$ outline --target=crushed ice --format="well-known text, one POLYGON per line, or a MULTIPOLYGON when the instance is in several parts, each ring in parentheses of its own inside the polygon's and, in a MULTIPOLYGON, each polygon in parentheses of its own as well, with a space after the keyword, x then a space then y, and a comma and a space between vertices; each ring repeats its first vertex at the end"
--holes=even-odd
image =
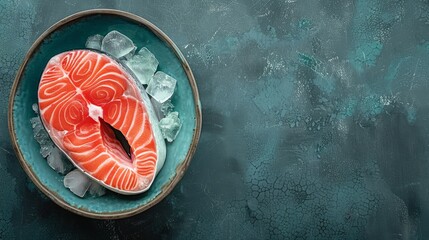
POLYGON ((35 102, 32 106, 33 111, 37 114, 39 114, 39 110, 37 102, 36 104, 35 102))
POLYGON ((100 197, 98 196, 102 196, 106 193, 106 189, 103 186, 99 184, 95 181, 92 181, 90 185, 88 190, 90 195, 100 197))
POLYGON ((165 117, 160 120, 159 125, 161 132, 163 136, 168 142, 172 142, 177 136, 180 130, 182 125, 178 112, 171 112, 165 117))
POLYGON ((174 107, 174 106, 171 101, 172 100, 168 100, 162 104, 161 107, 161 111, 164 115, 165 116, 169 114, 169 113, 173 111, 174 107))
MULTIPOLYGON (((69 172, 73 167, 71 163, 58 147, 54 144, 50 138, 48 133, 45 129, 38 114, 39 112, 37 103, 32 105, 33 111, 38 115, 30 119, 32 126, 35 140, 39 143, 40 147, 40 153, 42 157, 47 159, 48 165, 57 172, 61 174, 65 174, 68 172, 64 179, 64 185, 77 195, 83 197, 88 189, 85 184, 81 185, 83 178, 77 174, 72 172, 81 171, 76 169, 71 172, 69 172), (86 188, 85 192, 81 192, 85 189, 86 188)), ((104 187, 92 180, 87 177, 90 184, 90 188, 89 194, 95 196, 99 196, 104 195, 105 191, 104 187)))
MULTIPOLYGON (((31 124, 32 123, 34 138, 39 143, 40 147, 40 153, 43 158, 47 158, 47 162, 50 167, 59 173, 64 174, 72 168, 72 164, 66 159, 64 157, 62 153, 54 144, 50 138, 47 132, 43 126, 41 121, 38 116, 30 119, 31 124)), ((33 110, 38 113, 38 108, 35 109, 33 104, 33 110)))

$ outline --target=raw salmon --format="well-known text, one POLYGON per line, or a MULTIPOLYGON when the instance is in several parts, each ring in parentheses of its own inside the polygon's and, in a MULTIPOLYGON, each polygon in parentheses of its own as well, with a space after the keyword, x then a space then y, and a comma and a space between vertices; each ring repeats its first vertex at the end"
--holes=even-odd
POLYGON ((132 75, 115 60, 104 54, 86 50, 76 50, 59 54, 52 58, 48 63, 42 75, 38 92, 40 115, 44 124, 53 140, 68 157, 73 164, 89 176, 111 190, 125 194, 136 194, 146 191, 151 185, 157 173, 163 165, 165 158, 165 144, 158 127, 155 115, 148 97, 144 91, 140 91, 132 75), (117 139, 112 128, 120 131, 128 142, 130 149, 128 154, 117 139))

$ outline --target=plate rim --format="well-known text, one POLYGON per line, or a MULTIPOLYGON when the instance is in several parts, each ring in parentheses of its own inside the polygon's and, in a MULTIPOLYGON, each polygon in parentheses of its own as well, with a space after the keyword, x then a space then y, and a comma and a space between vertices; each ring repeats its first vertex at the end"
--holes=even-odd
POLYGON ((125 11, 113 9, 91 9, 74 13, 58 21, 52 25, 46 30, 36 39, 27 52, 21 65, 18 70, 13 83, 9 97, 8 116, 8 127, 12 145, 22 168, 23 168, 27 175, 38 188, 55 203, 65 209, 82 216, 97 219, 117 219, 130 217, 147 210, 155 205, 165 198, 173 189, 182 178, 189 165, 194 154, 201 134, 202 118, 201 105, 198 90, 194 76, 188 63, 179 49, 171 39, 162 31, 152 23, 144 18, 134 14, 125 11), (191 87, 195 106, 195 129, 193 129, 192 141, 187 153, 184 161, 176 167, 173 179, 167 183, 155 197, 146 204, 133 209, 113 212, 100 213, 89 211, 86 209, 73 206, 64 200, 61 196, 44 185, 40 181, 26 161, 17 142, 13 112, 13 107, 17 89, 21 81, 24 70, 29 60, 46 37, 58 29, 81 18, 99 14, 104 15, 113 15, 128 19, 146 27, 151 31, 159 38, 166 43, 180 61, 191 87))

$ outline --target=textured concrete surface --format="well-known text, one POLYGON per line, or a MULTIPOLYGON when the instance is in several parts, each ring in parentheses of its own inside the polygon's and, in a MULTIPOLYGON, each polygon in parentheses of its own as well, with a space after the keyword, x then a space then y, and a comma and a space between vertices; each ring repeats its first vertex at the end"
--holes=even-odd
POLYGON ((203 131, 198 149, 187 173, 171 195, 151 210, 129 219, 114 221, 103 221, 87 219, 65 211, 43 196, 28 179, 14 156, 5 124, 0 128, 0 239, 87 239, 95 237, 109 239, 413 239, 429 239, 429 233, 429 100, 429 2, 425 0, 271 0, 251 1, 243 0, 221 1, 75 1, 71 0, 51 1, 46 0, 32 1, 4 0, 0 2, 0 123, 7 121, 7 99, 16 71, 31 43, 46 29, 61 18, 81 10, 93 8, 115 8, 135 13, 154 23, 173 39, 187 58, 197 79, 203 108, 203 131))

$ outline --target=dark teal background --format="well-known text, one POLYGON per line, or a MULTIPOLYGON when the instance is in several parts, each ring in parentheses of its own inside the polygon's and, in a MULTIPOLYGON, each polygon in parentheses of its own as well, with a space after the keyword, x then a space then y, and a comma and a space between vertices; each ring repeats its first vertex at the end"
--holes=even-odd
POLYGON ((24 1, 2 0, 0 4, 0 124, 0 215, 0 239, 191 239, 429 239, 429 73, 429 2, 425 0, 309 0, 155 1, 24 1), (18 163, 11 146, 6 125, 8 95, 17 69, 32 42, 53 23, 70 14, 89 8, 114 8, 131 12, 148 19, 164 31, 184 53, 196 77, 203 109, 203 129, 196 155, 183 179, 166 199, 150 210, 130 219, 105 221, 87 219, 65 211, 43 196, 28 179, 18 163))

